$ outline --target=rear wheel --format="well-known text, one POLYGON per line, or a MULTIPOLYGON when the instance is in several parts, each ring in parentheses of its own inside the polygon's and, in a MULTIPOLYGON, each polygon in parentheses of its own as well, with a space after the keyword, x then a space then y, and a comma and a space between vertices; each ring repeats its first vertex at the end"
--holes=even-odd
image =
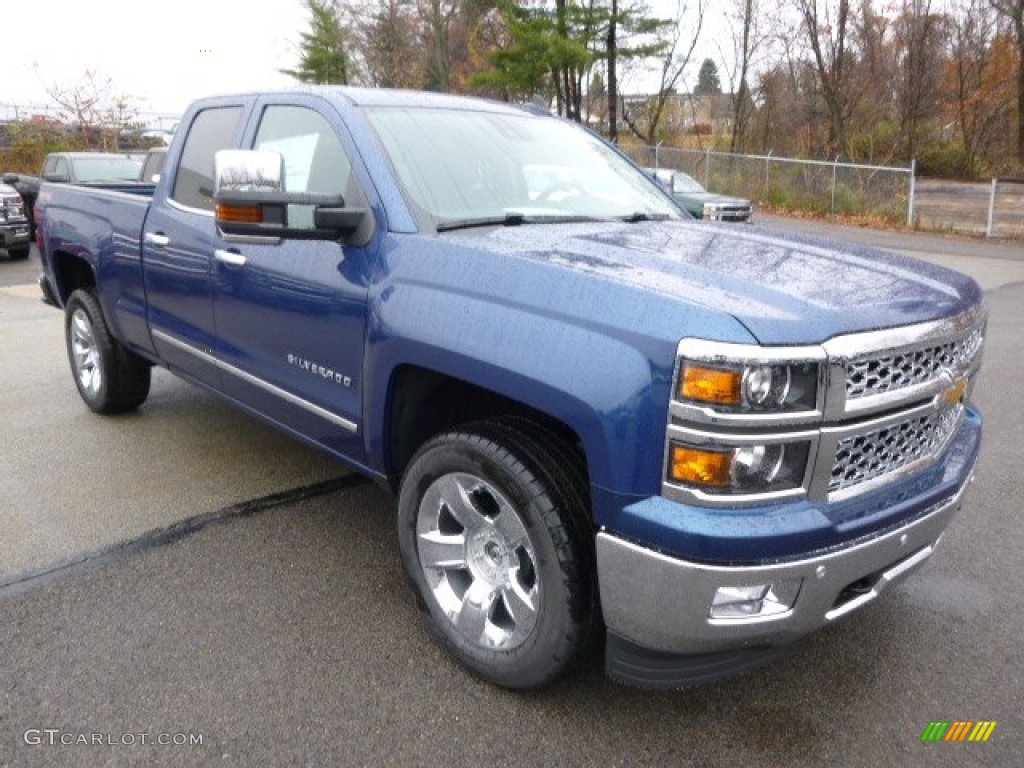
POLYGON ((399 538, 404 568, 427 618, 429 628, 441 644, 476 675, 507 688, 535 688, 551 681, 577 661, 591 633, 594 595, 585 512, 567 476, 552 464, 551 454, 539 450, 529 435, 505 423, 483 422, 432 439, 413 457, 403 479, 399 500, 399 538))
POLYGON ((30 251, 30 247, 26 245, 24 246, 20 246, 7 249, 9 259, 14 260, 20 260, 28 258, 30 251))
POLYGON ((148 396, 150 386, 151 370, 149 363, 123 346, 110 333, 98 301, 92 289, 81 289, 72 293, 65 310, 65 324, 67 351, 73 376, 80 395, 91 410, 100 413, 116 413, 132 410, 140 406, 148 396))

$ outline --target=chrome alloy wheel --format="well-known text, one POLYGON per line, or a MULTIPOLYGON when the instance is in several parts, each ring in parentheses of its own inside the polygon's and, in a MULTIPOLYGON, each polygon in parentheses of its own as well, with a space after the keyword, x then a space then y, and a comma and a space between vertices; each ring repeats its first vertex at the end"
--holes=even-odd
POLYGON ((97 346, 92 324, 89 317, 83 308, 77 308, 72 315, 70 326, 72 353, 75 374, 82 389, 92 397, 96 396, 102 384, 102 370, 100 366, 100 354, 97 346))
POLYGON ((469 642, 484 648, 506 650, 518 647, 528 638, 537 623, 540 592, 536 554, 521 517, 502 493, 483 479, 467 473, 449 473, 438 478, 425 491, 418 509, 416 540, 420 567, 438 605, 460 634, 469 642))

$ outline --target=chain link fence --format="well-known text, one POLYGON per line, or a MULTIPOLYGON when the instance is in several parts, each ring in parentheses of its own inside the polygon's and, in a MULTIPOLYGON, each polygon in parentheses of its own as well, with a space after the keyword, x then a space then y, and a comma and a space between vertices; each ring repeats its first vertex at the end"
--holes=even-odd
POLYGON ((995 179, 990 183, 975 183, 916 178, 914 162, 908 167, 880 166, 776 157, 770 155, 749 155, 703 150, 641 146, 623 148, 635 161, 646 167, 685 171, 713 192, 748 198, 755 203, 781 210, 807 211, 822 215, 847 215, 880 219, 920 229, 981 235, 991 238, 1024 238, 1024 179, 995 179))
POLYGON ((962 182, 934 179, 919 179, 916 184, 914 227, 927 230, 962 233, 995 238, 1024 238, 1024 179, 994 179, 990 182, 962 182))
POLYGON ((645 167, 673 169, 686 172, 714 192, 744 197, 775 208, 812 211, 819 214, 872 216, 910 224, 914 223, 914 165, 905 168, 795 159, 762 155, 735 154, 708 150, 694 150, 649 146, 624 149, 636 161, 645 167))
POLYGON ((986 236, 991 237, 1005 236, 1024 239, 1024 179, 992 179, 986 227, 986 236))

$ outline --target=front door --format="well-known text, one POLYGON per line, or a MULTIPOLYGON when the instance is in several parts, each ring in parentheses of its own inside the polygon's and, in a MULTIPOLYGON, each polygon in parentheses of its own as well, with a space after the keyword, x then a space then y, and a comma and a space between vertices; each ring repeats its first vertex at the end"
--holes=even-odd
MULTIPOLYGON (((220 242, 215 253, 214 308, 225 392, 282 425, 360 463, 363 459, 361 378, 369 275, 368 248, 333 241, 286 239, 277 244, 220 242)), ((299 105, 258 104, 253 149, 278 152, 284 157, 285 191, 342 195, 348 205, 366 206, 366 198, 353 174, 351 162, 337 130, 313 102, 299 105)), ((289 227, 313 227, 311 206, 289 206, 289 227)))

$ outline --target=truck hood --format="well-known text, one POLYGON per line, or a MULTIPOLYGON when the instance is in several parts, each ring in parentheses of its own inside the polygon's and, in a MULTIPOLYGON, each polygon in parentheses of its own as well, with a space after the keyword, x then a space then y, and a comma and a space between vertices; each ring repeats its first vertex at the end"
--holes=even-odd
MULTIPOLYGON (((668 297, 685 304, 730 314, 762 344, 816 344, 841 334, 923 322, 957 313, 982 300, 978 285, 965 275, 892 253, 751 226, 742 228, 701 222, 671 221, 629 223, 542 224, 459 231, 439 236, 479 249, 530 259, 668 297)), ((572 299, 553 295, 552 301, 572 299)))

